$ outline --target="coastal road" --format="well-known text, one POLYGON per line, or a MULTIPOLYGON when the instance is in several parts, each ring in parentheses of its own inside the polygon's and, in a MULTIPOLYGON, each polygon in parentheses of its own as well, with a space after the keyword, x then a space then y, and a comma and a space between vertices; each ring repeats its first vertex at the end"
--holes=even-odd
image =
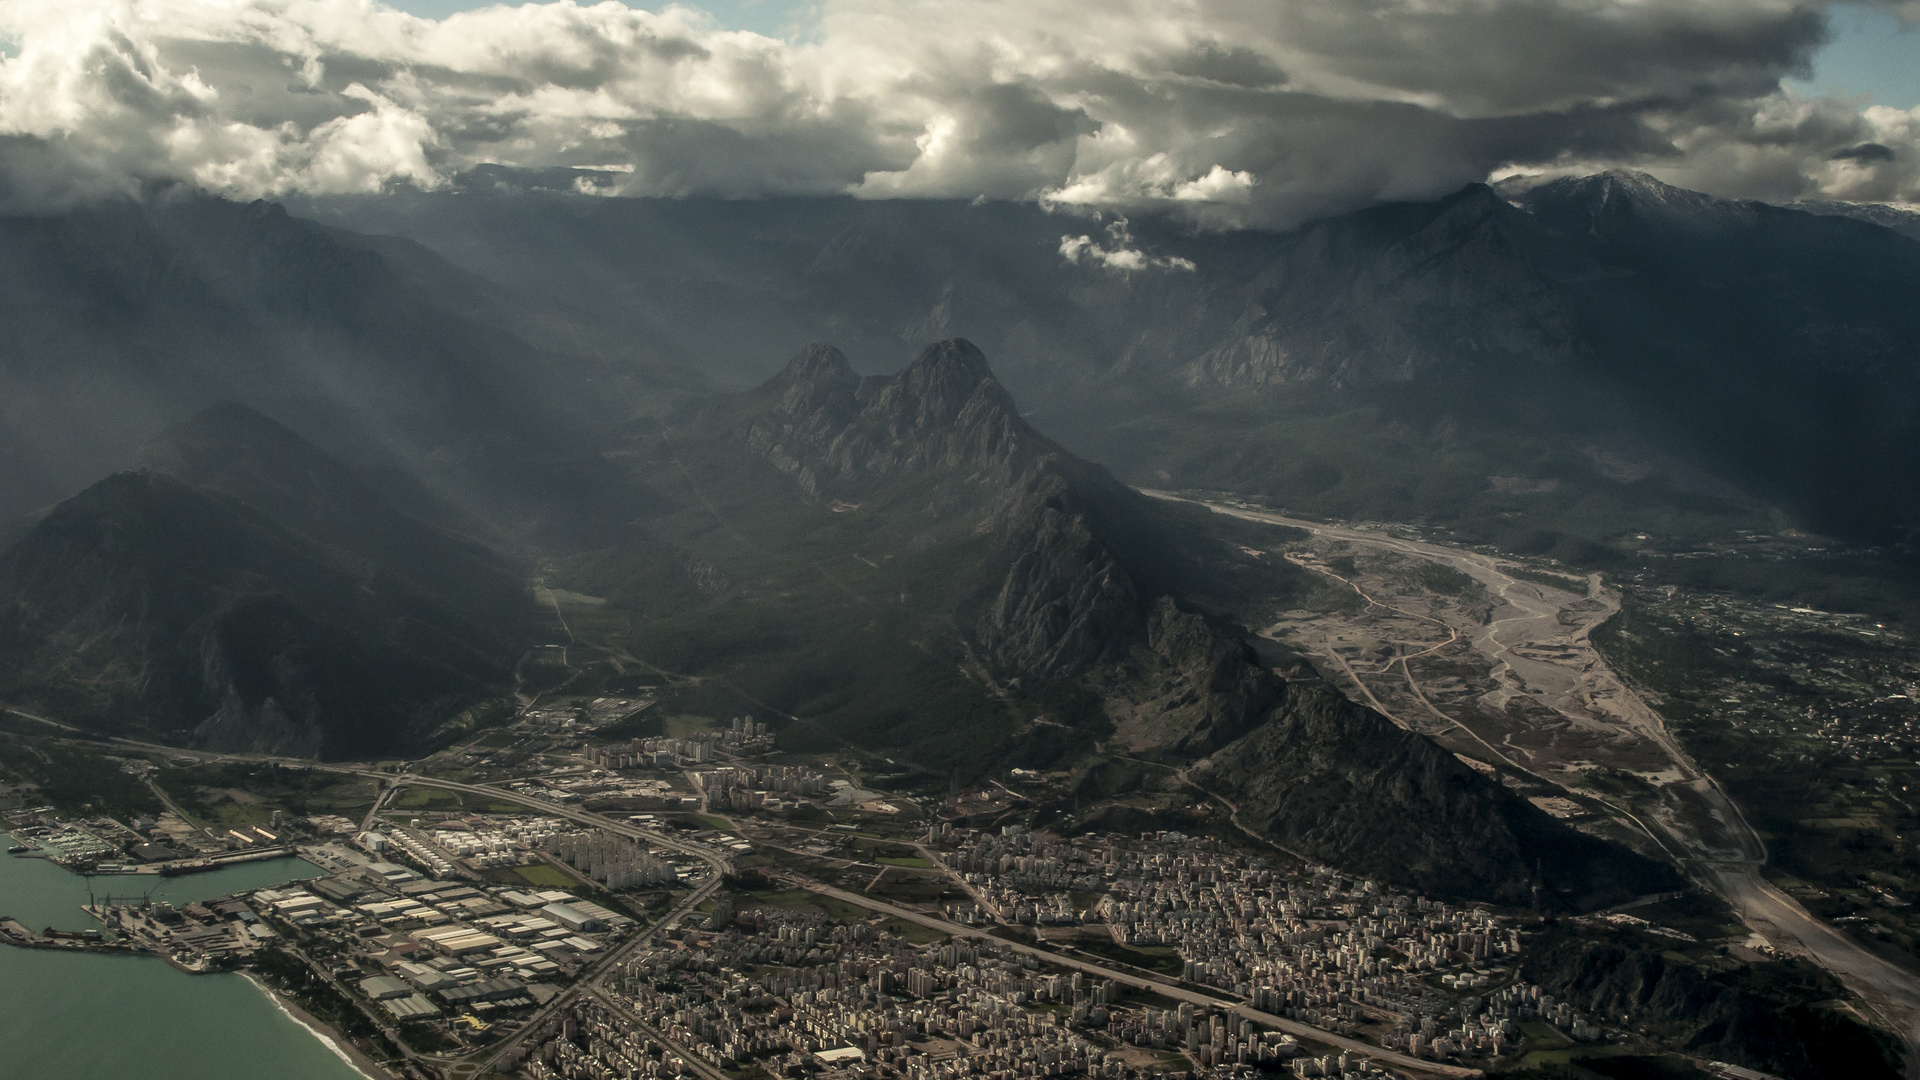
POLYGON ((1500 602, 1491 621, 1468 632, 1474 649, 1492 661, 1505 693, 1525 694, 1578 725, 1627 731, 1660 748, 1675 775, 1667 786, 1696 801, 1718 827, 1714 836, 1669 818, 1635 816, 1609 799, 1601 800, 1644 831, 1660 830, 1655 838, 1697 882, 1726 899, 1748 927, 1780 951, 1808 957, 1837 975, 1906 1045, 1910 1072, 1920 1069, 1920 976, 1877 956, 1839 930, 1813 917, 1803 906, 1767 882, 1759 870, 1769 858, 1765 844, 1724 789, 1677 744, 1659 714, 1612 670, 1590 641, 1592 630, 1619 611, 1619 596, 1605 589, 1599 574, 1589 575, 1585 596, 1548 589, 1515 576, 1509 562, 1496 556, 1398 536, 1379 529, 1359 529, 1295 518, 1242 505, 1213 502, 1142 489, 1150 497, 1199 505, 1224 515, 1306 531, 1315 536, 1370 547, 1445 566, 1472 577, 1500 602))
POLYGON ((967 926, 790 874, 780 879, 801 888, 933 929, 957 938, 978 939, 1034 956, 1052 965, 1079 970, 1197 1006, 1231 1011, 1262 1025, 1423 1074, 1453 1078, 1479 1077, 1485 1074, 1477 1070, 1418 1059, 1252 1008, 1246 1004, 1187 989, 1168 979, 1137 975, 1094 962, 995 936, 978 928, 967 926))

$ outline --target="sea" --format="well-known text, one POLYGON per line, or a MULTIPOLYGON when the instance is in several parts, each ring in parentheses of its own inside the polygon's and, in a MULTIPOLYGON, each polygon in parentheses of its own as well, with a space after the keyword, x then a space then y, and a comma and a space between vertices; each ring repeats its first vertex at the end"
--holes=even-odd
MULTIPOLYGON (((0 945, 0 1076, 50 1080, 367 1080, 328 1037, 296 1020, 256 985, 236 973, 190 975, 159 959, 32 950, 0 945)), ((44 859, 0 854, 0 914, 14 917, 32 929, 98 929, 99 924, 82 910, 87 898, 86 880, 44 859)), ((316 876, 320 869, 303 860, 290 858, 243 864, 175 878, 119 875, 93 878, 95 895, 144 895, 179 904, 316 876)))

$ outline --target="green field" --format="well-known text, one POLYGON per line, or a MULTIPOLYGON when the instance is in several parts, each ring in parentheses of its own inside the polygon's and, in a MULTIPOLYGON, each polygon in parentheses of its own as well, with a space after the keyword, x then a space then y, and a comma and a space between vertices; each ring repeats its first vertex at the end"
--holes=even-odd
POLYGON ((547 864, 537 864, 516 868, 513 872, 531 884, 545 888, 570 889, 577 887, 579 883, 559 869, 547 864))
POLYGON ((911 921, 891 918, 880 926, 883 931, 902 937, 916 945, 947 941, 951 936, 943 932, 911 921))
POLYGON ((426 787, 411 786, 388 802, 388 806, 396 810, 450 810, 463 808, 466 804, 461 793, 426 787))
POLYGON ((866 921, 875 913, 868 909, 807 890, 798 889, 770 892, 747 892, 738 906, 742 908, 767 907, 798 911, 812 911, 843 923, 857 923, 866 921))
POLYGON ((1166 947, 1148 947, 1136 948, 1120 945, 1109 936, 1102 934, 1085 934, 1074 943, 1085 952, 1139 968, 1164 974, 1179 974, 1184 968, 1184 962, 1174 949, 1166 947))

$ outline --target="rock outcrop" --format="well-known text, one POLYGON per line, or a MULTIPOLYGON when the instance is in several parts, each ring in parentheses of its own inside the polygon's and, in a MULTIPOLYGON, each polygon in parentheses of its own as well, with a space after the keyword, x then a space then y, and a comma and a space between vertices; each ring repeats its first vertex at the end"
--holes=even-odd
POLYGON ((1301 854, 1443 895, 1466 896, 1549 910, 1596 908, 1661 889, 1681 887, 1671 869, 1557 823, 1534 806, 1472 770, 1437 745, 1316 682, 1289 684, 1284 698, 1254 730, 1214 752, 1189 772, 1194 781, 1232 801, 1240 823, 1301 854))
POLYGON ((1021 420, 1010 395, 993 376, 984 356, 970 342, 960 339, 930 345, 913 363, 892 377, 862 381, 841 352, 823 343, 809 346, 761 391, 773 398, 772 408, 749 429, 748 441, 813 491, 823 479, 854 480, 934 469, 993 469, 1005 480, 1041 455, 1059 455, 1062 451, 1021 420))

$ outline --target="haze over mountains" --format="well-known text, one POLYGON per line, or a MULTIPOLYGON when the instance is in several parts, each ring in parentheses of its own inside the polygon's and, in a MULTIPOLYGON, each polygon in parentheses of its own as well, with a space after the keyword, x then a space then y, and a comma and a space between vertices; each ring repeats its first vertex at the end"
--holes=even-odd
POLYGON ((772 711, 792 748, 865 747, 936 771, 1076 764, 1092 791, 1155 781, 1138 760, 1190 775, 1242 807, 1242 824, 1317 857, 1453 894, 1587 906, 1673 880, 1652 862, 1568 830, 1435 747, 1309 677, 1269 672, 1238 629, 1317 588, 1298 569, 1245 548, 1230 521, 1144 499, 1131 483, 1218 488, 1313 512, 1430 520, 1498 543, 1575 555, 1634 527, 1710 536, 1759 520, 1882 540, 1913 519, 1917 317, 1899 298, 1920 283, 1920 244, 1869 222, 1699 197, 1635 175, 1611 174, 1376 208, 1285 232, 1190 233, 1165 222, 1078 219, 1012 203, 602 200, 517 189, 299 203, 328 224, 184 193, 3 222, 17 339, 6 356, 9 513, 66 500, 25 529, 0 563, 8 695, 105 728, 210 745, 340 757, 420 746, 513 690, 524 646, 567 628, 536 629, 528 575, 602 606, 580 651, 608 681, 673 672, 692 706, 772 711), (906 369, 863 377, 927 341, 906 369))
POLYGON ((276 422, 229 404, 174 425, 143 448, 144 469, 111 475, 53 509, 0 557, 0 695, 93 729, 220 749, 312 756, 362 756, 412 748, 437 724, 503 688, 533 629, 532 609, 515 566, 473 543, 459 541, 397 511, 339 465, 276 422))
POLYGON ((90 952, 159 949, 190 970, 247 966, 367 1074, 940 1073, 1242 1080, 1256 1072, 1622 1080, 1733 1074, 1831 1080, 1920 1070, 1920 304, 1920 109, 1820 88, 1850 15, 1920 18, 1920 0, 1302 0, 1092 4, 1077 0, 807 0, 780 37, 740 30, 698 5, 590 0, 8 0, 0 5, 0 800, 0 823, 79 873, 171 873, 294 853, 323 867, 312 901, 254 892, 251 934, 104 912, 113 940, 9 931, 13 943, 90 952), (332 839, 425 871, 421 885, 336 861, 332 839))
POLYGON ((861 370, 886 370, 918 345, 962 333, 980 344, 1032 416, 1066 444, 1138 482, 1235 490, 1316 514, 1434 520, 1512 547, 1649 530, 1693 535, 1769 522, 1769 507, 1801 526, 1882 542, 1914 523, 1914 374, 1916 241, 1857 220, 1693 196, 1630 174, 1495 191, 1477 186, 1437 203, 1388 205, 1286 232, 1191 233, 1157 221, 1095 221, 1009 203, 597 199, 518 188, 306 202, 298 208, 359 233, 189 195, 4 221, 11 343, 4 371, 5 515, 43 508, 123 463, 145 434, 219 400, 248 401, 392 482, 424 486, 496 527, 603 539, 626 516, 593 449, 625 417, 659 414, 687 393, 752 385, 808 340, 834 340, 861 370))
POLYGON ((960 332, 979 343, 1033 416, 1068 445, 1136 480, 1241 491, 1314 513, 1444 521, 1512 547, 1542 531, 1591 541, 1643 529, 1691 534, 1768 523, 1768 507, 1805 526, 1880 541, 1915 523, 1914 349, 1920 327, 1909 298, 1920 281, 1920 247, 1911 239, 1857 220, 1697 196, 1637 174, 1613 173, 1498 191, 1477 184, 1439 202, 1388 205, 1282 232, 1193 233, 1155 221, 1091 220, 1017 204, 782 200, 742 203, 581 198, 539 191, 538 176, 479 177, 468 192, 306 202, 302 211, 368 231, 406 234, 484 277, 598 313, 647 354, 735 386, 758 379, 802 340, 835 340, 863 370, 886 370, 904 348, 960 332))
POLYGON ((412 498, 427 490, 468 503, 495 525, 539 531, 560 492, 577 512, 595 482, 594 434, 625 417, 627 396, 613 384, 635 377, 580 354, 534 344, 507 320, 542 313, 409 244, 361 237, 291 218, 277 205, 239 205, 181 190, 140 203, 112 202, 50 216, 4 218, 0 298, 11 334, 0 374, 0 508, 10 518, 50 504, 128 463, 144 438, 219 401, 239 401, 284 420, 412 498))

